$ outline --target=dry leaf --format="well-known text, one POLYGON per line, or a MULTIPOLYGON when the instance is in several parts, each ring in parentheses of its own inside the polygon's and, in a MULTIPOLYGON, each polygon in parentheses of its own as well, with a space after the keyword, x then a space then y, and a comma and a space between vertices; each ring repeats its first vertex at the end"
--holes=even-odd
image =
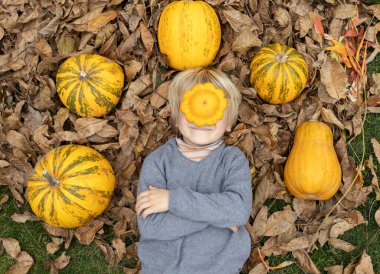
POLYGON ((1 198, 0 203, 0 207, 9 200, 9 196, 7 195, 5 195, 1 198))
POLYGON ((66 267, 69 264, 70 260, 70 256, 65 255, 65 252, 63 252, 54 262, 54 266, 58 269, 62 269, 66 267))
POLYGON ((262 236, 265 232, 266 226, 268 219, 268 209, 266 206, 262 206, 259 212, 256 216, 253 223, 252 230, 254 234, 254 239, 256 239, 262 236))
POLYGON ((380 228, 380 207, 376 212, 374 217, 376 222, 380 228))
POLYGON ((297 218, 297 214, 294 212, 290 210, 282 210, 284 211, 279 211, 272 214, 268 219, 268 221, 266 225, 265 230, 264 236, 275 236, 287 231, 288 230, 292 227, 294 223, 297 218))
POLYGON ((354 17, 357 12, 358 12, 358 8, 356 5, 346 4, 341 4, 337 6, 334 11, 335 18, 342 19, 348 19, 354 17))
POLYGON ((324 122, 329 123, 335 124, 337 126, 342 130, 344 129, 344 126, 335 115, 334 113, 331 109, 321 108, 322 117, 324 122))
POLYGON ((15 213, 11 216, 12 220, 18 223, 25 223, 27 221, 36 221, 41 220, 29 211, 27 211, 21 214, 15 213))
POLYGON ((98 15, 94 18, 88 22, 87 29, 86 31, 89 32, 95 32, 101 28, 106 25, 111 21, 116 18, 118 14, 117 11, 111 10, 107 11, 98 15))
POLYGON ((343 265, 333 265, 335 266, 330 266, 325 268, 325 269, 327 272, 327 274, 343 274, 343 265))
POLYGON ((328 58, 324 63, 321 69, 321 79, 322 83, 326 86, 326 90, 331 97, 337 100, 341 99, 346 97, 346 91, 347 81, 345 72, 342 66, 336 61, 328 58))
POLYGON ((17 259, 17 263, 13 265, 7 269, 6 274, 27 274, 32 266, 33 266, 34 262, 33 258, 26 252, 25 251, 21 251, 18 256, 17 259))
POLYGON ((74 123, 75 128, 80 138, 85 138, 91 136, 96 133, 102 130, 102 129, 106 124, 107 126, 107 120, 104 120, 96 118, 78 118, 74 123))
POLYGON ((100 230, 103 226, 104 222, 97 220, 91 220, 84 225, 80 227, 75 230, 75 235, 79 242, 83 244, 88 245, 93 241, 98 230, 100 230))
POLYGON ((53 254, 59 250, 60 249, 60 245, 54 242, 51 242, 46 245, 46 250, 48 254, 53 254))
POLYGON ((149 57, 153 49, 154 44, 154 40, 152 35, 146 26, 143 22, 144 21, 140 21, 140 26, 141 38, 143 42, 145 48, 149 57))
POLYGON ((320 274, 320 272, 314 263, 306 252, 307 251, 302 250, 298 250, 292 252, 293 257, 297 259, 301 267, 306 273, 319 274, 320 274))
POLYGON ((14 259, 18 259, 17 258, 21 251, 21 248, 19 243, 16 239, 10 238, 0 238, 3 244, 3 246, 7 254, 14 259))
POLYGON ((340 249, 346 252, 350 252, 356 249, 356 247, 349 243, 340 239, 336 238, 332 238, 328 240, 329 245, 330 245, 335 248, 340 249))
POLYGON ((375 274, 372 263, 371 257, 366 254, 366 252, 364 252, 361 257, 358 263, 355 267, 355 270, 353 274, 375 274))
POLYGON ((374 138, 373 139, 372 137, 371 142, 373 146, 373 149, 378 162, 380 165, 380 145, 378 141, 374 138))

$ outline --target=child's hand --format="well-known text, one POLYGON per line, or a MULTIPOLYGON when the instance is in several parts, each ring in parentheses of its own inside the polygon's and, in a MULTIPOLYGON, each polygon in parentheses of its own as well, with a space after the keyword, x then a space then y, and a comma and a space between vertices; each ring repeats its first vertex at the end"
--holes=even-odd
POLYGON ((149 190, 140 193, 137 197, 136 207, 135 208, 138 217, 142 213, 144 220, 149 214, 156 213, 165 212, 169 210, 169 191, 165 189, 161 189, 149 186, 149 190))
POLYGON ((237 226, 234 226, 227 228, 234 232, 237 232, 238 228, 237 226))

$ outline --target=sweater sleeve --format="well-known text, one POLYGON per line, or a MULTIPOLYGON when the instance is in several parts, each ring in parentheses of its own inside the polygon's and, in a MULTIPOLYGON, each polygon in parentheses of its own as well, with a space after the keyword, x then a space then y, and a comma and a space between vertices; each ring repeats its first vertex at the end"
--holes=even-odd
MULTIPOLYGON (((141 215, 137 217, 138 226, 142 238, 158 240, 173 240, 202 230, 209 225, 206 223, 198 222, 186 219, 176 215, 168 211, 166 212, 150 214, 145 220, 141 215)), ((137 194, 149 189, 149 185, 159 188, 167 188, 165 178, 152 157, 148 156, 145 160, 142 167, 139 180, 137 194)))
POLYGON ((251 175, 248 161, 243 153, 239 151, 232 160, 230 166, 227 170, 227 173, 223 184, 221 193, 213 193, 205 194, 194 191, 189 188, 180 188, 170 191, 169 211, 176 215, 193 221, 204 222, 217 227, 227 227, 244 225, 249 219, 252 203, 251 175))

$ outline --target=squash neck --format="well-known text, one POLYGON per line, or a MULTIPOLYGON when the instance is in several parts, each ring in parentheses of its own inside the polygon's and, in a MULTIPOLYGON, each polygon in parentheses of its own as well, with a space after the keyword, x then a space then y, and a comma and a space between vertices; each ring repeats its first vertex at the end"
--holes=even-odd
POLYGON ((59 181, 51 176, 46 170, 43 170, 42 173, 45 178, 49 183, 50 186, 54 188, 55 188, 59 185, 59 181))

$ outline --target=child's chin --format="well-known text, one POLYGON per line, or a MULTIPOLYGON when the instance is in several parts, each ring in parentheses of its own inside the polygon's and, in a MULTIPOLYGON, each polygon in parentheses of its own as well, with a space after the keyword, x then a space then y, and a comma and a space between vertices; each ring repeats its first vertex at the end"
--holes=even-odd
POLYGON ((212 143, 215 142, 212 138, 208 138, 205 136, 198 136, 196 137, 190 139, 190 140, 194 145, 199 146, 204 146, 212 143))

